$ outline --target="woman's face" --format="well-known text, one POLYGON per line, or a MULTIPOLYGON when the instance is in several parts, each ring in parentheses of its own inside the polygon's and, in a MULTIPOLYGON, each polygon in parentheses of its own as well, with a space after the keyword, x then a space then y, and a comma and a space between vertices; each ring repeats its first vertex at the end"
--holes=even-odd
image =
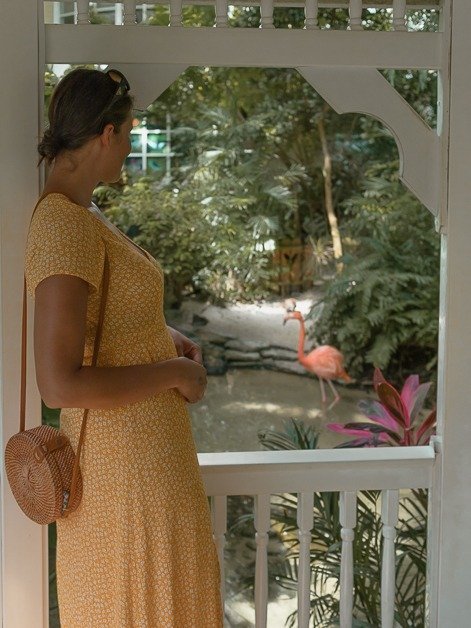
POLYGON ((111 137, 109 167, 106 172, 107 178, 105 182, 110 183, 119 181, 123 164, 126 158, 131 151, 131 143, 130 134, 133 127, 133 119, 132 112, 130 112, 127 118, 116 133, 114 131, 111 137))

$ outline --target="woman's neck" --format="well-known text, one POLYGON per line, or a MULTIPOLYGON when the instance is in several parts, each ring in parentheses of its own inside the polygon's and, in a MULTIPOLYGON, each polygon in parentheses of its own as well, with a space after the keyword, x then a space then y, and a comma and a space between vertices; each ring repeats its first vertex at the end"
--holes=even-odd
POLYGON ((88 208, 91 205, 93 192, 98 183, 91 173, 88 177, 87 173, 74 171, 72 172, 64 164, 60 163, 55 164, 47 179, 43 192, 43 196, 54 191, 65 195, 73 202, 77 204, 88 208))

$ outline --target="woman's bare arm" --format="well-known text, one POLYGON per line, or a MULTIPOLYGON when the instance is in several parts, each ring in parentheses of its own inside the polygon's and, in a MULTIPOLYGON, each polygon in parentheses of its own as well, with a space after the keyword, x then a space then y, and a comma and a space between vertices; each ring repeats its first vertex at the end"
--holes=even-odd
POLYGON ((188 369, 187 358, 175 358, 158 363, 113 367, 100 367, 82 366, 85 342, 88 283, 81 278, 67 275, 53 275, 40 282, 35 291, 34 348, 37 382, 40 394, 46 404, 52 408, 76 407, 105 409, 135 403, 159 392, 179 386, 182 382, 183 370, 188 369))

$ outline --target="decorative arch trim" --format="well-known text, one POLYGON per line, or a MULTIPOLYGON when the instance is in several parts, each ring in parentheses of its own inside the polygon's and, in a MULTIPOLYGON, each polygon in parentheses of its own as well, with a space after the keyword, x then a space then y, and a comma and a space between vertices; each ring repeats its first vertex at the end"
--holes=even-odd
POLYGON ((354 112, 370 115, 379 120, 390 130, 396 141, 400 158, 399 175, 401 180, 406 186, 427 208, 435 217, 439 217, 440 143, 438 135, 423 120, 381 74, 376 68, 327 67, 297 67, 300 73, 332 107, 339 114, 354 112))
POLYGON ((135 100, 135 105, 137 109, 144 110, 166 90, 189 66, 188 65, 174 64, 148 63, 113 63, 112 67, 121 71, 127 77, 131 87, 131 92, 134 96, 135 100))

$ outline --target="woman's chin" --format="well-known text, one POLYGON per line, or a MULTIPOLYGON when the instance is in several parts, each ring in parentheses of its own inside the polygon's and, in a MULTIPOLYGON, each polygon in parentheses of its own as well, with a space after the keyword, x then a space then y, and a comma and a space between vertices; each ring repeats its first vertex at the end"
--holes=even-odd
POLYGON ((120 174, 109 175, 111 176, 106 177, 103 179, 103 183, 106 184, 118 183, 121 179, 121 169, 119 173, 120 174))

